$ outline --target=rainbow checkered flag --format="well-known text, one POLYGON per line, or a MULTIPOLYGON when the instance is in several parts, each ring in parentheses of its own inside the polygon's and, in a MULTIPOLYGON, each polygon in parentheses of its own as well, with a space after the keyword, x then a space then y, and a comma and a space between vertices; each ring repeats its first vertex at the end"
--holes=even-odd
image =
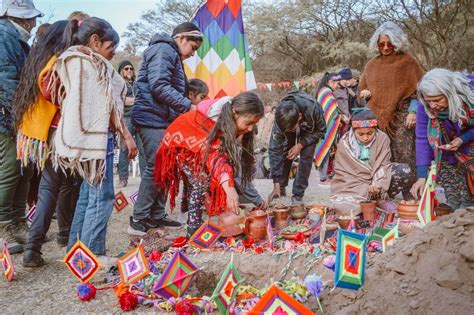
POLYGON ((335 264, 335 278, 334 282, 336 287, 346 288, 356 290, 363 286, 365 278, 366 248, 368 238, 364 235, 339 229, 337 239, 336 259, 335 264))
POLYGON ((422 225, 423 226, 435 219, 434 209, 437 203, 435 196, 436 181, 436 177, 437 169, 436 164, 433 163, 430 168, 430 169, 420 201, 417 212, 417 215, 422 225))
POLYGON ((246 41, 242 17, 241 0, 208 0, 198 8, 192 20, 201 30, 203 34, 203 43, 194 56, 184 61, 184 67, 188 78, 197 78, 203 80, 209 87, 209 98, 220 98, 224 96, 234 96, 241 92, 257 88, 246 41))

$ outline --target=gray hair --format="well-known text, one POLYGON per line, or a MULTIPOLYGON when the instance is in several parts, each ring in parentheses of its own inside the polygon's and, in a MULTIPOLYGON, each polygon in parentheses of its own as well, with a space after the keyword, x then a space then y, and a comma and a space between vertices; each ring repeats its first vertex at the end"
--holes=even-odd
POLYGON ((390 39, 391 43, 395 46, 395 52, 407 52, 409 47, 408 38, 406 34, 399 26, 392 22, 388 21, 378 27, 372 36, 369 42, 369 47, 370 51, 374 51, 379 52, 378 45, 379 37, 382 35, 387 35, 390 39))
POLYGON ((447 99, 448 103, 449 117, 450 121, 461 123, 460 119, 467 119, 467 114, 463 107, 463 103, 474 104, 474 93, 471 89, 469 84, 470 80, 460 72, 453 72, 446 69, 437 68, 431 70, 424 75, 418 85, 418 99, 423 105, 427 114, 430 118, 434 118, 428 105, 423 98, 425 96, 433 96, 444 95, 447 99))

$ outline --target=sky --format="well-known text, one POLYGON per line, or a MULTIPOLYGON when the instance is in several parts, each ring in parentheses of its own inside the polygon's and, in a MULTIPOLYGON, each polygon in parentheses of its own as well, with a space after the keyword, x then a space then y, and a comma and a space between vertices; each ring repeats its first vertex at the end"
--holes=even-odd
MULTIPOLYGON (((102 18, 108 21, 121 36, 126 29, 128 24, 134 22, 138 21, 144 11, 154 9, 158 0, 33 0, 37 8, 46 15, 37 22, 42 23, 46 22, 51 23, 62 19, 66 19, 69 14, 74 11, 82 11, 90 15, 102 18)), ((126 43, 122 40, 120 46, 126 43)), ((197 5, 200 3, 196 0, 197 5)))

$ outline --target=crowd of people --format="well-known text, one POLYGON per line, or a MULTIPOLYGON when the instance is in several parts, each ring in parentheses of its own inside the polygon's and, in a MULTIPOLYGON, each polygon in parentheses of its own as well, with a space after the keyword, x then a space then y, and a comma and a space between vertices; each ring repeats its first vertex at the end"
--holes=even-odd
POLYGON ((374 33, 368 46, 378 54, 368 62, 358 81, 349 68, 325 74, 312 95, 299 91, 288 92, 274 108, 266 107, 256 92, 243 92, 233 97, 207 100, 208 88, 200 79, 187 80, 182 61, 192 56, 203 42, 203 35, 196 25, 187 22, 176 26, 171 34, 156 33, 143 53, 143 60, 137 72, 131 61, 121 60, 116 70, 110 62, 119 43, 119 35, 107 21, 79 12, 72 13, 67 19, 40 26, 30 49, 28 42, 37 19, 43 15, 30 0, 13 1, 4 0, 0 17, 0 236, 12 254, 24 252, 23 263, 26 268, 43 266, 41 250, 53 217, 57 216, 59 226, 58 243, 70 249, 79 239, 106 264, 108 260, 106 249, 107 226, 114 204, 113 158, 115 146, 120 145, 117 188, 128 186, 129 162, 138 155, 141 178, 138 195, 127 230, 130 235, 144 236, 151 228, 181 228, 185 223, 188 237, 202 224, 205 210, 210 217, 226 211, 238 212, 242 199, 264 209, 274 198, 285 196, 294 161, 299 160, 291 194, 292 204, 302 204, 306 189, 317 195, 317 187, 308 187, 310 173, 314 166, 320 170, 320 185, 330 184, 331 199, 339 215, 359 215, 358 202, 369 199, 383 201, 401 194, 405 200, 420 198, 430 166, 437 168, 439 186, 444 188, 448 205, 454 210, 473 204, 474 100, 472 77, 445 69, 433 69, 425 73, 414 58, 407 52, 408 40, 401 28, 390 22, 383 23, 374 33), (252 182, 257 170, 254 140, 258 129, 267 131, 270 176, 274 186, 269 198, 262 198, 252 182), (168 217, 165 207, 168 197, 173 208, 181 186, 182 192, 180 220, 176 221, 168 217), (33 194, 37 210, 30 228, 26 223, 28 193, 33 194), (39 180, 31 180, 36 172, 39 180))

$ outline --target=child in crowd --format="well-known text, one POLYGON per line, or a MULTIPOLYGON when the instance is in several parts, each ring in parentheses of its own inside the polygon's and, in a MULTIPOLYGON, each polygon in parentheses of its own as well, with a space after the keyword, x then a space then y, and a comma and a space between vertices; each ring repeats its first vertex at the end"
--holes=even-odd
POLYGON ((391 163, 390 139, 386 134, 377 128, 378 124, 374 114, 371 110, 366 109, 353 115, 351 124, 352 128, 342 137, 338 144, 334 170, 335 174, 331 184, 331 199, 339 216, 358 215, 361 211, 358 203, 369 199, 384 199, 388 196, 392 198, 400 192, 409 192, 413 181, 408 164, 391 163))
POLYGON ((264 114, 263 103, 257 95, 251 92, 244 92, 231 99, 209 100, 201 103, 197 110, 181 115, 167 129, 155 159, 155 181, 160 189, 164 189, 169 193, 171 208, 175 206, 175 199, 179 190, 179 181, 183 181, 184 186, 188 193, 188 236, 192 235, 203 222, 202 211, 206 194, 209 190, 210 197, 209 216, 217 215, 225 209, 239 214, 239 197, 234 185, 234 173, 242 173, 241 181, 244 186, 252 180, 253 154, 253 143, 254 137, 253 128, 264 114), (242 151, 240 154, 237 139, 242 136, 241 145, 242 151))
POLYGON ((198 104, 208 96, 209 92, 208 86, 207 86, 205 82, 199 79, 195 78, 188 81, 188 97, 191 101, 193 105, 197 105, 198 104))
MULTIPOLYGON (((59 56, 53 68, 53 74, 49 86, 55 88, 51 91, 52 99, 60 105, 61 117, 53 141, 52 159, 54 164, 63 170, 79 174, 83 179, 69 238, 68 251, 79 238, 95 255, 106 255, 106 236, 107 224, 113 209, 114 199, 113 174, 113 131, 120 131, 129 150, 129 158, 133 159, 137 152, 135 143, 124 123, 123 116, 126 87, 123 79, 114 69, 110 61, 113 57, 120 37, 108 22, 99 18, 91 17, 82 21, 72 20, 68 23, 64 34, 65 38, 72 38, 73 44, 77 45, 69 48, 59 56)), ((98 257, 106 263, 106 257, 98 257)))

